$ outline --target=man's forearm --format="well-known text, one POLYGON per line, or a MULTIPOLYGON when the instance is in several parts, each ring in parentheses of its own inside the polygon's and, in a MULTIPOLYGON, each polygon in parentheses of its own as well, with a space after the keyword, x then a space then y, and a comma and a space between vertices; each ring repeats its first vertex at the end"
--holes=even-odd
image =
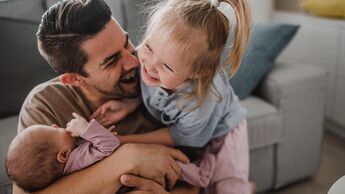
POLYGON ((163 128, 150 132, 142 134, 138 134, 122 136, 118 136, 119 140, 120 140, 121 144, 128 143, 139 143, 154 144, 158 144, 168 146, 175 146, 175 144, 171 136, 170 137, 169 129, 167 128, 163 128))
MULTIPOLYGON (((62 194, 60 193, 69 194, 105 194, 114 193, 118 190, 121 185, 119 178, 123 173, 127 172, 130 167, 126 164, 124 160, 114 152, 113 154, 101 161, 87 168, 62 178, 50 186, 38 192, 35 192, 35 194, 62 194)), ((25 194, 22 190, 14 186, 13 194, 25 194)))
POLYGON ((189 186, 187 187, 180 187, 176 188, 171 191, 171 194, 199 194, 200 190, 200 188, 193 186, 189 186))
MULTIPOLYGON (((110 156, 88 168, 72 174, 61 179, 47 188, 41 191, 34 193, 39 194, 62 194, 60 193, 69 194, 103 194, 114 193, 120 188, 120 176, 123 174, 129 174, 141 176, 147 179, 151 179, 158 183, 164 184, 164 177, 168 177, 172 185, 174 184, 178 177, 178 165, 175 160, 186 163, 188 162, 188 158, 180 151, 160 145, 144 144, 126 144, 118 148, 118 149, 110 156)), ((14 194, 21 194, 25 193, 14 188, 14 194)))

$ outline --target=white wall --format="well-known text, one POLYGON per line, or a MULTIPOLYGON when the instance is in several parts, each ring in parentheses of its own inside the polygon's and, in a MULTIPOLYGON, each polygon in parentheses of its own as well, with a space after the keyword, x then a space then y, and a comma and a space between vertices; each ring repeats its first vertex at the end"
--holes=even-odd
POLYGON ((273 12, 274 4, 273 5, 273 0, 249 0, 250 8, 251 6, 252 16, 253 22, 267 22, 271 20, 273 12))

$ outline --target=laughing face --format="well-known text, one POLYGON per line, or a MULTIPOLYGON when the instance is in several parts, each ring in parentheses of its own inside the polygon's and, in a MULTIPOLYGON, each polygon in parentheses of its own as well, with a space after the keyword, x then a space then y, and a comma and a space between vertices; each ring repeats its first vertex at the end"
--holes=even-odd
POLYGON ((178 44, 174 44, 174 40, 167 38, 164 39, 156 37, 160 37, 155 33, 151 33, 146 38, 140 46, 139 44, 138 52, 138 56, 140 61, 141 67, 141 77, 145 84, 155 87, 160 87, 171 91, 175 91, 177 89, 185 82, 191 79, 193 74, 192 73, 191 67, 185 64, 182 59, 181 49, 178 44))
POLYGON ((134 55, 134 47, 128 38, 128 36, 114 19, 113 19, 108 22, 103 30, 94 37, 84 42, 82 48, 86 52, 88 57, 88 61, 84 66, 84 70, 87 72, 89 76, 83 78, 88 87, 88 91, 99 94, 107 98, 130 98, 137 97, 139 93, 138 80, 138 65, 139 63, 137 59, 134 55))

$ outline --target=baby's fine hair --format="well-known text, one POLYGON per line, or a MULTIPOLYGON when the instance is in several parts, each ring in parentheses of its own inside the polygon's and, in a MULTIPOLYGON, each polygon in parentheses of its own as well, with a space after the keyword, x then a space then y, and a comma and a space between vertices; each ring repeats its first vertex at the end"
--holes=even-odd
POLYGON ((151 7, 146 30, 146 37, 153 31, 158 32, 158 38, 172 40, 169 44, 175 44, 180 48, 179 50, 182 54, 185 64, 192 68, 192 72, 196 75, 208 75, 206 76, 195 76, 193 90, 188 97, 194 96, 198 97, 198 104, 201 104, 208 94, 213 83, 213 79, 217 72, 221 66, 221 58, 227 41, 229 36, 229 32, 234 32, 232 49, 227 58, 224 65, 231 65, 229 73, 231 77, 238 69, 248 41, 251 29, 250 9, 246 0, 165 0, 151 7), (220 2, 228 3, 234 11, 237 20, 232 25, 236 27, 230 30, 230 23, 226 16, 218 9, 220 2))
POLYGON ((41 138, 37 141, 31 141, 28 136, 36 134, 31 134, 24 130, 30 130, 30 128, 23 130, 23 132, 17 135, 13 140, 9 147, 5 162, 5 166, 8 177, 18 186, 27 192, 34 192, 44 188, 48 186, 61 177, 63 171, 64 165, 58 162, 56 158, 58 151, 56 143, 57 142, 50 139, 41 138), (14 141, 17 141, 17 144, 14 144, 14 141))

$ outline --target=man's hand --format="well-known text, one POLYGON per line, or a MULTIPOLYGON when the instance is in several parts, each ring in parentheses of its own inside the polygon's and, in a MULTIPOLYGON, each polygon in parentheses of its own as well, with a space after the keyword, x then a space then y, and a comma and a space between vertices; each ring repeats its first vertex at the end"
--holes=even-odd
POLYGON ((120 176, 121 183, 126 186, 135 188, 134 189, 134 190, 126 194, 169 194, 162 186, 155 182, 151 180, 133 175, 127 174, 120 176))
POLYGON ((130 170, 126 173, 140 176, 149 179, 153 180, 165 188, 166 184, 164 179, 168 179, 168 185, 171 189, 174 186, 180 175, 181 170, 177 164, 176 160, 185 163, 189 162, 188 158, 179 150, 160 145, 146 144, 125 144, 119 148, 116 152, 123 152, 122 155, 126 155, 123 157, 126 158, 127 164, 132 164, 130 170))
POLYGON ((79 137, 87 128, 89 124, 87 120, 81 116, 76 113, 72 113, 72 115, 76 118, 72 119, 69 123, 67 123, 66 131, 71 133, 71 136, 75 137, 79 137))
POLYGON ((95 119, 101 124, 104 126, 108 127, 113 124, 120 121, 137 108, 141 102, 141 99, 142 98, 138 97, 133 99, 112 100, 111 100, 105 103, 96 110, 90 117, 90 119, 95 119))
POLYGON ((129 174, 125 174, 120 177, 120 179, 121 183, 126 186, 134 188, 134 190, 126 194, 199 194, 200 190, 200 188, 194 186, 190 186, 174 188, 175 189, 171 191, 171 193, 167 192, 162 186, 151 180, 133 175, 129 174))

